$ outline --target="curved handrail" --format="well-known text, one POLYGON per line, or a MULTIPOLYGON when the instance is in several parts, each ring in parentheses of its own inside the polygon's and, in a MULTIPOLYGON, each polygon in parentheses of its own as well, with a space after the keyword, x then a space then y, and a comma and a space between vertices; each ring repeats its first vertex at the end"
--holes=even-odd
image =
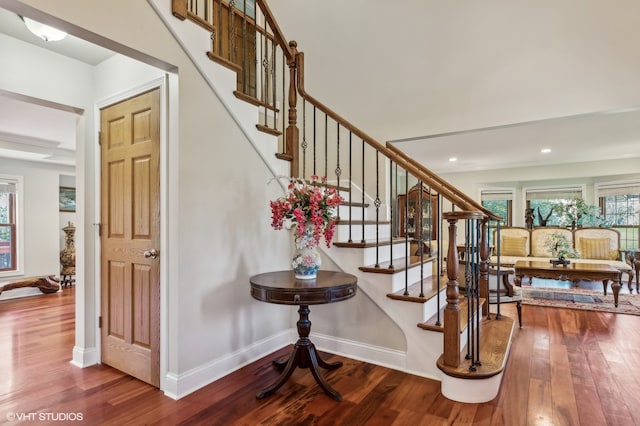
POLYGON ((423 165, 412 159, 397 148, 390 145, 385 146, 355 126, 318 100, 306 92, 304 85, 304 52, 297 52, 297 64, 298 70, 297 77, 297 88, 300 95, 310 103, 367 143, 367 144, 383 154, 396 163, 413 174, 459 207, 464 210, 476 210, 481 212, 487 217, 492 220, 500 220, 501 217, 490 211, 444 180, 423 165))
MULTIPOLYGON (((425 173, 430 176, 429 183, 437 182, 446 187, 451 191, 466 199, 474 208, 480 211, 490 219, 498 221, 502 219, 502 217, 487 209, 476 201, 468 197, 462 192, 429 169, 409 156, 398 148, 388 143, 387 145, 389 149, 406 160, 408 162, 413 164, 421 169, 425 173)), ((465 209, 469 211, 474 209, 465 209)))

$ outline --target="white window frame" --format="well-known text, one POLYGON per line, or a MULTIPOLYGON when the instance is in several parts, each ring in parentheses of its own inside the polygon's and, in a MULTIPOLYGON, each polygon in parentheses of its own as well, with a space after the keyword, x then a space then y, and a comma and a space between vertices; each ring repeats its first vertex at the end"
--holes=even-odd
MULTIPOLYGON (((624 192, 626 194, 640 192, 640 180, 632 180, 630 181, 615 181, 603 183, 598 183, 594 184, 594 195, 596 205, 600 202, 600 198, 604 196, 612 196, 612 194, 606 195, 601 193, 611 191, 620 193, 624 192), (616 191, 616 189, 625 189, 625 191, 616 191)), ((617 227, 613 224, 612 227, 614 229, 617 227)), ((638 245, 638 240, 633 243, 638 245)), ((640 211, 636 213, 640 215, 640 211)), ((604 206, 603 209, 607 209, 604 206)), ((622 233, 621 238, 622 240, 622 233)))
POLYGON ((528 193, 535 193, 558 192, 566 191, 569 192, 575 192, 580 191, 582 199, 586 200, 585 196, 586 192, 586 184, 578 184, 574 185, 561 185, 555 186, 533 187, 523 187, 522 198, 523 206, 526 206, 527 196, 528 193))
MULTIPOLYGON (((621 181, 602 183, 596 183, 594 186, 594 197, 596 202, 602 197, 601 192, 605 192, 607 190, 623 189, 628 188, 632 190, 635 188, 640 188, 640 180, 635 180, 633 181, 621 181)), ((640 192, 640 190, 637 191, 640 192)))
POLYGON ((504 200, 511 200, 511 213, 510 211, 512 221, 511 226, 515 226, 516 221, 515 220, 516 217, 515 212, 515 208, 516 188, 489 187, 486 188, 481 188, 479 196, 480 204, 482 204, 483 198, 483 194, 504 194, 508 196, 507 198, 504 198, 504 200))
POLYGON ((587 184, 566 184, 564 185, 545 186, 535 187, 522 187, 522 200, 523 212, 527 205, 527 194, 531 193, 560 192, 566 191, 567 192, 580 192, 580 198, 586 201, 586 194, 587 184))

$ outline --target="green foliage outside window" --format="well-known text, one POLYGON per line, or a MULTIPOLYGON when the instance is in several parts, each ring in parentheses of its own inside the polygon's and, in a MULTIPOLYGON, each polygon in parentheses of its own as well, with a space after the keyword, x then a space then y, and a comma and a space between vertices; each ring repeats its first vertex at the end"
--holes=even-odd
POLYGON ((554 211, 554 207, 560 202, 565 200, 560 200, 556 199, 552 200, 543 200, 535 199, 533 200, 529 200, 529 206, 534 210, 534 221, 533 226, 559 226, 562 218, 554 211))
POLYGON ((482 202, 482 206, 486 208, 492 212, 502 217, 500 224, 503 226, 508 226, 507 220, 508 222, 509 205, 508 200, 486 200, 482 202))

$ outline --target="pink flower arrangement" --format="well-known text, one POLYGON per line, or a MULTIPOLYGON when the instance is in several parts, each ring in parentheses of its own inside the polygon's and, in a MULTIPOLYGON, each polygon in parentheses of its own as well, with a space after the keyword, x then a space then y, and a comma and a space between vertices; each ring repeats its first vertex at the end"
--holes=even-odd
POLYGON ((327 187, 326 177, 319 178, 314 175, 309 183, 299 179, 290 179, 286 196, 270 202, 272 217, 272 227, 277 230, 282 229, 285 220, 291 220, 296 226, 296 240, 308 238, 307 228, 311 228, 312 238, 309 242, 318 246, 321 236, 324 236, 328 248, 333 237, 337 217, 335 215, 337 206, 344 201, 335 188, 327 187))

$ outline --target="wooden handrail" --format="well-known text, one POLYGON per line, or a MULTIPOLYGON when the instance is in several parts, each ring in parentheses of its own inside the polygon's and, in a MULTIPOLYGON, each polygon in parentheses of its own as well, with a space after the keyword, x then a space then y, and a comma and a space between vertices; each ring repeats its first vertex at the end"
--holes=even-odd
MULTIPOLYGON (((473 208, 464 210, 478 210, 482 212, 491 220, 501 220, 502 218, 484 207, 481 204, 467 196, 461 191, 440 177, 429 169, 412 158, 398 148, 388 143, 387 146, 398 155, 402 157, 422 170, 425 173, 430 176, 430 182, 437 182, 442 186, 447 188, 450 192, 458 195, 466 200, 473 208)), ((437 185, 433 186, 437 188, 437 185)))
POLYGON ((289 46, 289 44, 274 17, 270 9, 265 0, 256 0, 256 4, 260 7, 265 17, 266 21, 271 28, 278 43, 281 47, 286 57, 288 62, 295 60, 295 56, 293 52, 289 46))
POLYGON ((406 154, 394 147, 389 145, 385 146, 352 124, 330 108, 306 92, 304 85, 304 52, 298 52, 296 61, 298 70, 297 77, 297 85, 299 94, 305 99, 332 119, 364 141, 369 145, 414 175, 463 210, 469 211, 474 210, 482 212, 483 215, 493 220, 500 220, 500 217, 488 210, 471 198, 439 177, 421 164, 410 158, 406 154))

